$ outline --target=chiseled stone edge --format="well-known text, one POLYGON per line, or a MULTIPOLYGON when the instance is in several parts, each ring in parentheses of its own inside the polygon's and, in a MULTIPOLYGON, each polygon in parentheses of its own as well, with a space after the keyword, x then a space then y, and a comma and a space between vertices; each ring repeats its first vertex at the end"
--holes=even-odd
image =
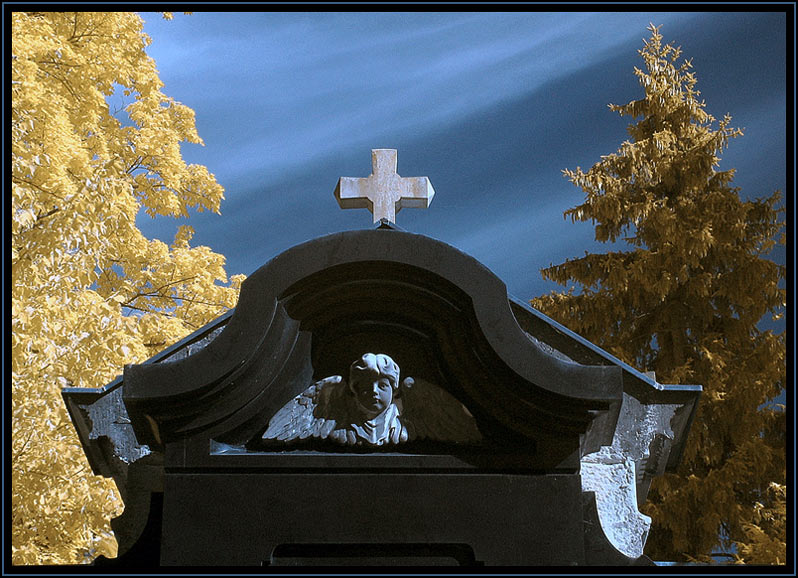
POLYGON ((604 446, 598 451, 584 456, 581 461, 582 490, 595 493, 597 510, 602 529, 610 543, 622 553, 631 558, 642 556, 651 522, 650 518, 638 511, 638 477, 645 471, 654 471, 662 469, 659 464, 667 458, 667 452, 651 452, 652 447, 660 447, 663 437, 672 442, 674 435, 670 423, 681 404, 643 404, 625 392, 612 446, 604 446), (659 463, 650 464, 652 459, 659 463))

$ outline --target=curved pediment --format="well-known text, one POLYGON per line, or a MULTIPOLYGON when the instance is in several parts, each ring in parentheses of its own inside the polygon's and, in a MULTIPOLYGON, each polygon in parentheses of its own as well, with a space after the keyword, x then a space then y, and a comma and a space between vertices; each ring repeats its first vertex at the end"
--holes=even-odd
POLYGON ((351 362, 370 350, 388 353, 410 376, 433 383, 463 404, 487 438, 529 440, 557 437, 577 438, 587 430, 597 412, 602 412, 621 399, 621 369, 614 366, 588 366, 563 360, 544 350, 521 329, 511 309, 505 285, 479 262, 443 242, 383 226, 377 229, 333 234, 293 247, 266 264, 244 282, 237 308, 222 332, 203 350, 177 362, 125 367, 125 398, 138 439, 157 445, 198 434, 238 445, 261 434, 272 416, 316 381, 332 375, 343 375, 351 362))

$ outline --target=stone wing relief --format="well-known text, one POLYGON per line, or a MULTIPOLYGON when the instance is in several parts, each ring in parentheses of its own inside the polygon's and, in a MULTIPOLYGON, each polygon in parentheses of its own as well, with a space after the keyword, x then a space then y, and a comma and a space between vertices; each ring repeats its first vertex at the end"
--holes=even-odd
POLYGON ((328 377, 316 382, 290 401, 272 417, 261 441, 268 446, 287 445, 304 440, 328 440, 344 446, 386 446, 421 440, 440 442, 474 443, 483 439, 473 417, 459 401, 443 389, 428 382, 407 377, 400 382, 398 365, 387 355, 367 353, 351 365, 348 382, 338 375, 328 377))

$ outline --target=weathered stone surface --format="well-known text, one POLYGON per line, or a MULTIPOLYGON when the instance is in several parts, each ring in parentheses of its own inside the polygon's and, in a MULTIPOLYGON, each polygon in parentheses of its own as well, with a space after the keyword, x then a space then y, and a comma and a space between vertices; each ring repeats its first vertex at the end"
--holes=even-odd
POLYGON ((397 151, 393 149, 373 149, 372 154, 372 174, 366 178, 341 177, 334 192, 340 206, 345 209, 354 208, 367 208, 373 213, 373 222, 376 223, 383 219, 396 223, 396 214, 403 208, 428 208, 435 193, 428 177, 412 177, 402 178, 397 173, 397 151))
MULTIPOLYGON (((95 473, 114 478, 120 491, 124 491, 126 484, 127 466, 152 453, 148 445, 140 443, 135 436, 123 397, 123 382, 121 377, 102 388, 82 388, 66 387, 62 391, 67 407, 77 428, 95 473)), ((230 315, 225 315, 152 358, 148 363, 167 363, 183 359, 203 349, 220 333, 230 315)))
POLYGON ((644 499, 652 476, 664 473, 668 453, 675 436, 670 422, 683 404, 643 404, 629 394, 625 394, 612 445, 582 457, 582 490, 595 492, 598 512, 602 527, 609 541, 620 551, 630 557, 642 556, 651 520, 638 511, 638 499, 644 499))
MULTIPOLYGON (((62 394, 94 474, 113 478, 126 506, 122 515, 111 522, 118 544, 119 555, 127 566, 153 565, 152 544, 160 537, 160 519, 150 520, 153 509, 160 516, 160 497, 153 498, 153 494, 160 496, 163 491, 163 454, 137 439, 123 400, 124 382, 121 377, 101 388, 63 388, 62 394), (126 556, 133 544, 138 544, 131 556, 126 556), (154 498, 157 504, 151 504, 154 498)), ((226 314, 152 358, 148 363, 168 363, 183 359, 203 349, 219 334, 229 318, 226 314)), ((100 558, 99 565, 109 561, 100 558)))
POLYGON ((651 520, 639 512, 636 496, 635 465, 633 460, 622 455, 602 451, 588 456, 582 459, 581 477, 583 491, 590 491, 596 493, 596 502, 601 528, 610 543, 624 555, 634 558, 642 555, 651 520))
POLYGON ((596 521, 609 544, 632 560, 642 555, 651 520, 639 512, 638 505, 644 502, 652 479, 676 467, 701 390, 699 386, 680 385, 674 386, 657 383, 653 372, 640 373, 524 304, 513 301, 515 315, 532 340, 539 342, 552 355, 568 360, 594 364, 612 363, 624 367, 624 391, 611 445, 591 443, 589 434, 582 447, 588 449, 581 458, 582 490, 595 494, 591 507, 596 510, 596 521))

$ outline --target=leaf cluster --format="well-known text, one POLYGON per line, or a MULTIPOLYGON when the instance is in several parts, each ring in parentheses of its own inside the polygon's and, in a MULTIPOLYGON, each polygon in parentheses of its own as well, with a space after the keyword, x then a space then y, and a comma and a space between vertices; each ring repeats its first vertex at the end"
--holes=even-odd
POLYGON ((15 564, 85 562, 102 552, 112 556, 116 546, 107 521, 121 512, 122 505, 113 482, 92 475, 59 394, 63 386, 99 387, 112 380, 126 363, 139 363, 235 305, 242 276, 226 277, 223 257, 206 247, 191 247, 192 228, 180 227, 172 245, 146 238, 136 226, 138 213, 187 217, 192 210, 218 212, 224 191, 205 167, 187 164, 181 156, 181 142, 200 143, 191 109, 165 95, 153 60, 145 53, 150 40, 143 32, 139 15, 122 12, 13 12, 11 20, 11 124, 12 410, 12 559, 15 564), (121 96, 129 102, 122 112, 111 110, 109 103, 121 96))

